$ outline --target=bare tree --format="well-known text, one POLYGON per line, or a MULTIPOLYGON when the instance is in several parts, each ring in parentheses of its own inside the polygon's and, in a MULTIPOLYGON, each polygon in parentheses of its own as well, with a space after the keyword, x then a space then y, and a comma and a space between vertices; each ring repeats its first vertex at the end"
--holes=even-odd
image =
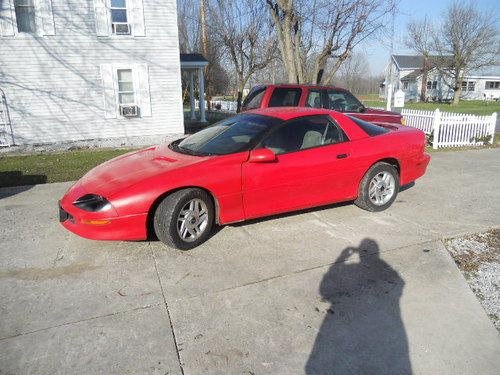
POLYGON ((293 83, 302 83, 308 81, 319 84, 330 81, 344 61, 349 57, 355 47, 365 40, 376 35, 376 33, 384 28, 387 15, 395 9, 395 0, 280 0, 265 0, 272 18, 283 63, 288 74, 288 82, 293 83))
POLYGON ((453 104, 458 104, 461 96, 463 77, 472 70, 499 63, 500 45, 496 23, 497 17, 488 13, 480 12, 473 2, 467 4, 457 3, 450 5, 441 28, 434 33, 434 47, 439 57, 438 67, 443 74, 451 78, 454 93, 453 104))
POLYGON ((238 1, 226 0, 212 0, 208 8, 210 16, 211 30, 227 54, 235 72, 237 80, 237 107, 239 112, 244 88, 251 76, 256 72, 266 67, 274 57, 276 47, 274 39, 270 34, 268 18, 268 14, 264 4, 259 4, 252 0, 242 0, 238 1))
POLYGON ((369 65, 367 59, 365 55, 361 53, 353 53, 348 57, 339 69, 337 73, 339 85, 355 93, 359 93, 362 85, 364 85, 366 78, 369 78, 369 65))
POLYGON ((408 23, 407 28, 407 36, 405 42, 406 46, 423 56, 422 77, 421 92, 420 97, 422 101, 426 101, 426 95, 428 75, 430 64, 430 56, 433 49, 433 35, 435 35, 434 27, 426 17, 419 21, 413 20, 408 23))

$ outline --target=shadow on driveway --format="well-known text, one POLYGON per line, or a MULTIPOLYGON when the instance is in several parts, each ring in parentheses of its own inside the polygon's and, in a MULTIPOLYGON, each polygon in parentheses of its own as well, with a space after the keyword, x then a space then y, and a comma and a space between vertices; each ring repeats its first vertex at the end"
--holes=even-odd
POLYGON ((8 171, 6 172, 0 172, 0 199, 6 198, 13 195, 26 191, 30 189, 37 184, 43 184, 47 182, 47 175, 24 175, 22 171, 8 171))
POLYGON ((345 248, 323 278, 319 290, 324 302, 330 303, 305 369, 308 375, 333 374, 411 374, 412 370, 409 357, 407 336, 401 317, 399 302, 404 286, 404 281, 394 269, 380 258, 378 243, 371 239, 364 239, 357 248, 353 247, 345 248))

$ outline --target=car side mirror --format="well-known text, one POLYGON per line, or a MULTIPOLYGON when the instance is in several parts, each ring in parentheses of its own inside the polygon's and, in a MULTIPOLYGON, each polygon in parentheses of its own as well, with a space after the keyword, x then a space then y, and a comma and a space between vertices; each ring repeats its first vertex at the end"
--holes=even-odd
POLYGON ((274 162, 277 160, 276 156, 273 151, 270 150, 265 148, 259 148, 261 149, 252 150, 250 153, 249 160, 247 160, 251 163, 259 163, 274 162))

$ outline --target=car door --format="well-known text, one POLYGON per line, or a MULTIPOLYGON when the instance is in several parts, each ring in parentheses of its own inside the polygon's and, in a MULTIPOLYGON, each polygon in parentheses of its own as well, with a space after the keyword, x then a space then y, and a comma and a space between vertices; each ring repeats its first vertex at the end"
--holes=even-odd
POLYGON ((350 170, 351 158, 351 145, 342 129, 328 116, 306 116, 283 124, 266 137, 257 147, 271 149, 277 156, 276 161, 259 163, 247 161, 242 167, 243 191, 243 203, 246 219, 345 200, 347 192, 352 191, 352 178, 350 170))

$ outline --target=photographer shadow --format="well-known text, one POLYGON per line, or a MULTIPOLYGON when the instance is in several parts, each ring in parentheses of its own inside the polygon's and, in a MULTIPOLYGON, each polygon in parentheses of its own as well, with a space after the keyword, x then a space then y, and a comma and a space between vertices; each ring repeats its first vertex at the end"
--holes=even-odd
POLYGON ((400 311, 400 300, 404 286, 404 281, 390 265, 380 258, 380 249, 374 240, 364 239, 357 248, 351 247, 345 249, 323 278, 319 290, 323 302, 331 304, 325 312, 325 316, 305 369, 306 374, 314 375, 327 374, 412 374, 407 338, 400 311), (351 258, 356 255, 359 260, 351 258))

